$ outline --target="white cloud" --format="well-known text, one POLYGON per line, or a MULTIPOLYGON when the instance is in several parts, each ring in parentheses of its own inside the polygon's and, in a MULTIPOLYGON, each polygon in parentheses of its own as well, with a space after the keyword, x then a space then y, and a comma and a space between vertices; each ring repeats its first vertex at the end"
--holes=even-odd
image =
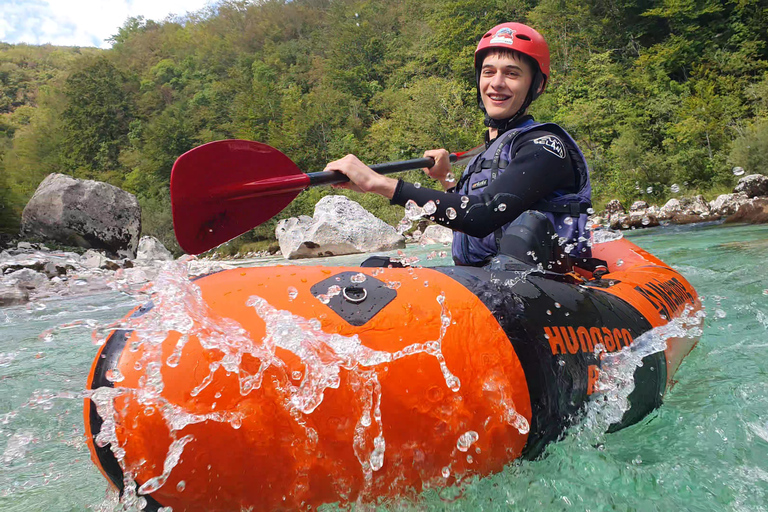
POLYGON ((0 0, 0 41, 12 43, 47 44, 74 46, 94 46, 106 48, 111 45, 105 40, 118 33, 119 29, 129 17, 143 16, 147 19, 161 21, 171 14, 180 15, 199 10, 215 1, 211 0, 0 0))

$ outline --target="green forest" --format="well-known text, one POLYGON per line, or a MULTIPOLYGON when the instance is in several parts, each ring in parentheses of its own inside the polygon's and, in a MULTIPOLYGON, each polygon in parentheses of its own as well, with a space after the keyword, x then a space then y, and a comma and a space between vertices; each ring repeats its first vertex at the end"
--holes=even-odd
MULTIPOLYGON (((547 92, 530 107, 537 120, 561 123, 580 144, 591 167, 596 208, 613 198, 660 202, 672 196, 671 185, 683 195, 727 193, 735 183, 734 166, 765 175, 768 165, 768 5, 760 0, 403 0, 266 0, 221 2, 202 11, 157 22, 132 17, 113 35, 111 50, 0 44, 0 233, 17 234, 24 205, 44 177, 53 172, 108 182, 136 194, 142 206, 143 234, 153 235, 178 252, 172 230, 169 194, 169 175, 175 159, 190 148, 213 140, 239 138, 263 142, 281 150, 307 172, 321 170, 326 162, 352 152, 371 163, 417 157, 426 149, 466 150, 482 143, 482 116, 476 105, 472 55, 480 35, 503 21, 525 21, 546 36, 552 56, 552 73, 547 92)), ((403 210, 370 193, 354 199, 394 226, 403 210)), ((332 190, 319 187, 302 193, 278 218, 310 213, 318 199, 332 190)), ((276 218, 239 239, 232 249, 264 247, 274 236, 276 218)), ((414 170, 407 178, 429 183, 424 174, 414 170)))

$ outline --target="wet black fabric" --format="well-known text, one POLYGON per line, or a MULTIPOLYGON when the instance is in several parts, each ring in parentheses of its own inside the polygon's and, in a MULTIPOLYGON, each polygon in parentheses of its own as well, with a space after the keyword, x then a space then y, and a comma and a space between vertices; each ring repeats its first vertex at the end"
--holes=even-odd
POLYGON ((414 185, 400 180, 391 202, 403 206, 411 199, 420 207, 431 201, 435 202, 436 210, 429 218, 442 225, 475 237, 484 237, 508 223, 556 190, 566 190, 576 192, 578 178, 570 155, 561 158, 541 144, 535 144, 534 140, 547 135, 557 137, 558 135, 546 130, 535 130, 522 135, 515 142, 514 155, 503 173, 488 185, 481 194, 464 196, 469 200, 463 202, 460 193, 438 191, 414 185), (454 212, 446 213, 450 207, 454 212))

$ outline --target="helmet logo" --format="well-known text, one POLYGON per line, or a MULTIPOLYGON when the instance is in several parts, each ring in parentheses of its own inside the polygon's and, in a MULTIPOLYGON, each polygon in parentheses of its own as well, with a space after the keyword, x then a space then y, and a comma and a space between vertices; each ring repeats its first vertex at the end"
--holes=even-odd
POLYGON ((513 36, 516 32, 516 30, 505 27, 497 31, 493 38, 491 40, 489 44, 493 45, 496 44, 504 44, 512 46, 514 42, 513 36))

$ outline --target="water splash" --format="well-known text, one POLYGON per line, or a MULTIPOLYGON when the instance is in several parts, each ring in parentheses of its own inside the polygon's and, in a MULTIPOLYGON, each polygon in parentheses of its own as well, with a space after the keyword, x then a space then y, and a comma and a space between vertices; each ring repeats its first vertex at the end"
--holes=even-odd
POLYGON ((625 412, 630 409, 629 396, 635 388, 634 374, 636 369, 643 365, 644 357, 667 350, 667 341, 672 338, 689 339, 697 339, 701 336, 703 323, 706 315, 702 310, 694 311, 689 304, 680 316, 637 337, 631 345, 617 352, 607 353, 602 345, 595 345, 595 351, 601 361, 598 379, 595 385, 595 392, 587 408, 584 421, 580 423, 579 430, 591 431, 595 436, 606 432, 611 425, 619 423, 625 412))
POLYGON ((180 439, 174 440, 170 446, 164 464, 163 472, 160 476, 152 478, 146 481, 137 491, 141 494, 148 494, 156 491, 162 487, 166 482, 173 468, 178 464, 185 445, 192 441, 195 438, 191 435, 186 435, 180 439))

